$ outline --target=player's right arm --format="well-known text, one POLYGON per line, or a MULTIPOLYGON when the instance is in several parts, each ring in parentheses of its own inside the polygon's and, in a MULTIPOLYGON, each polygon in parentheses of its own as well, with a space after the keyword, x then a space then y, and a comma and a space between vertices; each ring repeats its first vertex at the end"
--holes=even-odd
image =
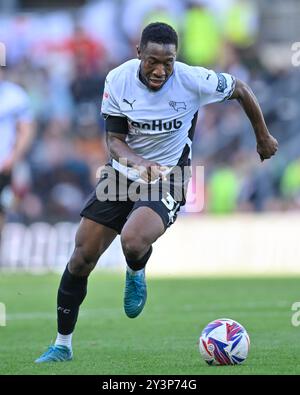
POLYGON ((139 171, 140 176, 143 180, 147 182, 152 181, 160 177, 163 177, 161 166, 157 163, 152 161, 147 160, 138 155, 130 148, 126 142, 126 134, 107 131, 107 144, 109 152, 112 158, 116 160, 120 163, 126 166, 134 168, 139 171))
POLYGON ((107 144, 109 152, 112 158, 124 166, 135 168, 139 173, 141 179, 147 182, 153 181, 159 178, 166 178, 163 174, 165 168, 160 166, 158 163, 144 159, 144 158, 136 154, 128 145, 126 141, 126 137, 128 133, 128 124, 126 116, 122 112, 114 93, 114 85, 107 76, 105 84, 101 111, 105 120, 105 126, 107 134, 107 144))

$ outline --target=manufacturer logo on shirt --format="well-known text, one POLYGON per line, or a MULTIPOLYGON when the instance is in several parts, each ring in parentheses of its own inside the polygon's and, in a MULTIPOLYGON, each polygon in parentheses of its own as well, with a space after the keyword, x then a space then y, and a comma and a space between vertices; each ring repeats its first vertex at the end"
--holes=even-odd
POLYGON ((128 106, 129 104, 132 110, 133 110, 133 105, 136 100, 134 100, 131 102, 130 102, 126 99, 124 97, 123 102, 124 102, 128 104, 128 106))

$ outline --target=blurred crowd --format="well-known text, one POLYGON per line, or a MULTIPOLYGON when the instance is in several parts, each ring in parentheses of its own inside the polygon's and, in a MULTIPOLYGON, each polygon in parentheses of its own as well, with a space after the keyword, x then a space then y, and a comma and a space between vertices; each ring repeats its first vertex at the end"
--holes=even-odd
POLYGON ((100 113, 101 97, 106 74, 110 69, 131 58, 136 57, 136 49, 142 28, 151 21, 161 21, 169 23, 178 31, 180 40, 179 60, 192 65, 199 65, 219 71, 228 72, 248 83, 256 94, 261 105, 270 131, 278 139, 280 146, 279 154, 271 160, 261 163, 256 152, 255 139, 250 123, 237 102, 229 102, 207 106, 200 110, 193 147, 193 164, 205 166, 205 212, 228 213, 239 211, 290 210, 300 208, 300 137, 298 130, 300 86, 299 71, 295 68, 268 68, 262 63, 259 55, 260 35, 260 13, 254 2, 243 0, 200 0, 194 1, 168 0, 103 0, 91 2, 81 8, 62 10, 21 12, 0 16, 0 41, 5 43, 7 50, 6 78, 21 84, 29 94, 37 125, 37 136, 29 154, 14 170, 12 189, 7 188, 1 196, 2 202, 9 210, 9 219, 26 223, 41 220, 53 222, 64 220, 79 221, 78 213, 85 199, 96 183, 97 168, 107 161, 104 126, 100 113))

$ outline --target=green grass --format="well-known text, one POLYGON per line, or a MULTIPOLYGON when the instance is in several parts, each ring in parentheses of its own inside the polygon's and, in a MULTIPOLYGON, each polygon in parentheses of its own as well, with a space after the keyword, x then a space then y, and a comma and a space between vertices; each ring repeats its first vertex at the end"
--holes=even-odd
POLYGON ((89 281, 88 295, 82 306, 76 330, 73 338, 74 360, 66 363, 37 365, 32 363, 56 337, 56 293, 60 276, 54 274, 42 275, 16 274, 0 274, 0 302, 5 303, 7 312, 7 327, 0 327, 0 374, 53 375, 58 374, 125 375, 154 374, 171 375, 218 374, 300 374, 299 356, 300 352, 300 327, 293 327, 291 323, 292 312, 291 305, 300 299, 300 278, 267 279, 148 279, 148 302, 141 316, 135 319, 128 319, 123 312, 122 300, 123 296, 123 276, 97 272, 93 274, 89 281), (208 322, 223 317, 235 319, 245 326, 250 336, 251 346, 249 357, 242 366, 210 367, 201 360, 196 344, 201 331, 208 322))

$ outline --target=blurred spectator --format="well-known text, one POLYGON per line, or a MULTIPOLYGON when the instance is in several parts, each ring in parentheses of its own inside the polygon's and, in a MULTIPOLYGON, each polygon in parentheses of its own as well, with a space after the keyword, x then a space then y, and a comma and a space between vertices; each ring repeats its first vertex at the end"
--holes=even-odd
POLYGON ((168 0, 145 0, 141 1, 129 0, 124 0, 121 14, 122 30, 125 35, 124 39, 128 41, 131 53, 131 56, 135 56, 136 52, 136 46, 139 42, 141 31, 148 22, 162 21, 156 18, 160 18, 167 23, 170 23, 173 27, 177 27, 177 22, 179 18, 184 10, 184 6, 180 0, 174 0, 171 2, 168 0))
POLYGON ((224 34, 226 39, 236 46, 240 48, 246 48, 252 45, 256 42, 258 28, 258 13, 257 8, 255 2, 247 0, 237 0, 230 5, 225 12, 224 25, 224 34))
POLYGON ((151 23, 159 21, 168 24, 174 28, 177 32, 179 29, 179 24, 175 15, 172 15, 172 13, 169 8, 165 5, 164 4, 160 4, 160 5, 155 6, 150 12, 146 13, 145 18, 144 17, 142 28, 151 23))
POLYGON ((245 82, 249 83, 250 73, 248 69, 242 62, 242 60, 236 48, 229 42, 224 42, 222 48, 220 52, 220 58, 218 64, 219 68, 224 72, 231 74, 245 82))
POLYGON ((239 189, 239 185, 237 177, 233 169, 225 167, 225 164, 224 167, 215 170, 211 176, 208 183, 208 194, 207 199, 208 211, 215 214, 226 214, 231 213, 235 211, 237 207, 237 202, 239 189))
MULTIPOLYGON (((25 91, 20 86, 6 80, 3 69, 0 68, 0 127, 1 133, 0 156, 0 236, 4 224, 5 216, 5 207, 6 199, 1 200, 2 192, 9 188, 17 165, 23 160, 31 145, 34 135, 35 130, 32 112, 30 106, 29 98, 25 91)), ((21 182, 15 183, 15 192, 21 198, 24 194, 29 184, 26 179, 30 178, 25 170, 21 182)))
POLYGON ((285 208, 300 208, 300 158, 288 164, 283 173, 280 184, 280 189, 283 196, 285 200, 285 208))
MULTIPOLYGON (((124 21, 128 27, 134 26, 141 21, 138 17, 137 21, 133 12, 142 5, 147 0, 139 1, 134 1, 134 6, 130 11, 129 15, 124 15, 123 7, 124 7, 125 0, 115 0, 117 1, 106 0, 96 1, 91 1, 79 10, 77 17, 77 19, 81 26, 98 42, 105 48, 105 53, 106 61, 110 65, 106 68, 109 70, 111 65, 116 65, 128 58, 129 45, 124 35, 122 18, 128 18, 124 21)), ((158 0, 150 0, 154 2, 158 0)))
POLYGON ((95 40, 79 25, 74 25, 74 31, 73 36, 69 39, 62 43, 62 49, 66 50, 71 52, 74 64, 77 69, 86 72, 92 72, 98 70, 98 69, 104 61, 105 55, 105 50, 101 42, 95 40))
POLYGON ((189 0, 187 10, 183 16, 182 25, 181 56, 187 63, 191 65, 208 67, 215 64, 218 58, 222 39, 220 29, 214 16, 206 5, 207 1, 203 0, 189 0))

